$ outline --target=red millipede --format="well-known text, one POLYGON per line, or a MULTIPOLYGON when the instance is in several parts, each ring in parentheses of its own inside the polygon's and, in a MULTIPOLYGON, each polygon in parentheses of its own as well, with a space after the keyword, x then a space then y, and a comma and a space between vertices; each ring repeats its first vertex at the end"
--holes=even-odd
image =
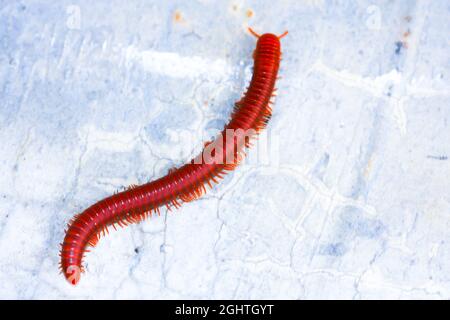
POLYGON ((94 204, 79 214, 74 216, 69 223, 62 246, 60 255, 61 259, 60 266, 67 280, 74 285, 78 283, 83 270, 82 262, 87 246, 95 246, 101 236, 108 232, 108 226, 125 226, 132 223, 137 223, 150 216, 154 213, 160 214, 159 207, 165 205, 169 210, 172 206, 178 208, 182 202, 189 202, 202 196, 206 191, 205 185, 212 187, 211 182, 217 183, 227 171, 233 170, 245 155, 245 148, 250 147, 250 142, 267 124, 271 116, 271 99, 274 94, 277 75, 281 58, 281 52, 280 39, 286 35, 287 31, 279 36, 270 33, 259 35, 249 28, 249 30, 258 40, 253 56, 254 61, 253 74, 250 84, 241 100, 236 103, 229 122, 214 141, 206 143, 202 153, 183 166, 169 170, 167 175, 140 186, 132 186, 125 191, 117 193, 94 204))

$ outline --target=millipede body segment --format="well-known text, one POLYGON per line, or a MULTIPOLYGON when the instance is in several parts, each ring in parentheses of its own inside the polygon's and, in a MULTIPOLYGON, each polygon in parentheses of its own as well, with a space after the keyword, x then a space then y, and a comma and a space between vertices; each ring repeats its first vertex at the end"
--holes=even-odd
POLYGON ((249 87, 241 100, 235 103, 235 107, 230 120, 221 133, 214 141, 206 143, 202 153, 188 163, 178 168, 171 169, 167 175, 140 186, 132 186, 127 190, 108 197, 94 204, 79 214, 74 216, 68 226, 62 246, 60 266, 65 277, 73 285, 77 284, 83 271, 82 260, 88 246, 95 246, 100 237, 108 231, 108 226, 117 227, 139 222, 155 213, 159 215, 161 206, 178 208, 182 203, 194 200, 202 196, 206 191, 206 185, 210 186, 215 183, 228 171, 233 170, 245 155, 245 148, 250 146, 250 142, 266 125, 271 116, 271 99, 274 94, 275 87, 281 56, 280 39, 288 33, 286 32, 279 36, 272 34, 257 35, 253 30, 249 29, 251 33, 258 38, 256 48, 253 55, 254 61, 253 75, 249 87))

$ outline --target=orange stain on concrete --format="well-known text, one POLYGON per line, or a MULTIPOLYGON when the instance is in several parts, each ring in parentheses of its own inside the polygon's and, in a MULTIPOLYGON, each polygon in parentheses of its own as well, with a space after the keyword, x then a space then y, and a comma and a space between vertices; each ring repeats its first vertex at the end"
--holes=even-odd
POLYGON ((174 15, 174 18, 175 22, 179 23, 184 21, 183 17, 181 12, 177 10, 174 15))

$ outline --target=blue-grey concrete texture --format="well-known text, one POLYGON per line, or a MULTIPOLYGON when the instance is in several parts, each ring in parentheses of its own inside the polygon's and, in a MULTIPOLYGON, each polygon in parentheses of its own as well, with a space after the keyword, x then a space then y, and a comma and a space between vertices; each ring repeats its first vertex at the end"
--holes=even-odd
POLYGON ((0 10, 0 298, 290 298, 295 299, 450 298, 450 100, 449 1, 209 1, 18 1, 2 0, 0 10), (235 102, 241 95, 250 79, 255 38, 246 31, 250 25, 258 32, 289 33, 282 41, 283 58, 274 112, 263 143, 248 152, 250 156, 259 155, 228 176, 201 200, 183 205, 181 209, 109 234, 86 257, 86 271, 77 287, 70 286, 58 272, 59 248, 66 224, 74 214, 122 187, 151 180, 165 174, 168 168, 185 163, 226 122, 235 102))

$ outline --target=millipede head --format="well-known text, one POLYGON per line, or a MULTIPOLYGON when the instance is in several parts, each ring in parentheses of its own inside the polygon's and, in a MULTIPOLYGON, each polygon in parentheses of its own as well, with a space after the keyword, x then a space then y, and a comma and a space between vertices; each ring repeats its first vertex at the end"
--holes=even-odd
POLYGON ((277 37, 278 39, 282 39, 284 37, 288 34, 288 32, 287 30, 280 35, 279 36, 271 34, 265 34, 261 35, 257 33, 250 27, 248 27, 248 31, 254 36, 259 39, 260 38, 263 36, 267 35, 271 35, 277 37))

